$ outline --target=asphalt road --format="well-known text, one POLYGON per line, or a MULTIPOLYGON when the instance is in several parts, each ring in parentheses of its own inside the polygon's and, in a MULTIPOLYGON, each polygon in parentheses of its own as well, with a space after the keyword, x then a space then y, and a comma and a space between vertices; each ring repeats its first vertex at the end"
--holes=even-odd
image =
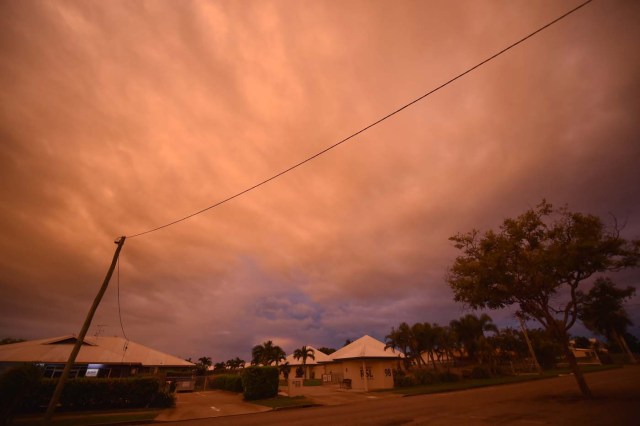
POLYGON ((252 425, 351 425, 391 426, 396 425, 573 425, 640 425, 640 367, 634 366, 587 375, 587 381, 595 395, 594 399, 588 400, 581 397, 573 376, 567 376, 546 380, 441 394, 365 401, 342 405, 278 411, 178 422, 179 426, 252 425))

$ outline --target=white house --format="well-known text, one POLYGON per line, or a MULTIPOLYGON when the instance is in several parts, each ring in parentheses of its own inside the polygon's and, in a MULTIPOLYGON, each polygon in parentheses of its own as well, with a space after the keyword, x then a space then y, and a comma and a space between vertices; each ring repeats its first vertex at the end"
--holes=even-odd
POLYGON ((384 343, 370 336, 366 335, 330 355, 332 361, 325 364, 325 374, 339 374, 354 389, 360 389, 366 391, 378 389, 388 389, 394 387, 393 372, 397 365, 398 359, 402 357, 401 353, 395 351, 391 348, 386 348, 384 343))

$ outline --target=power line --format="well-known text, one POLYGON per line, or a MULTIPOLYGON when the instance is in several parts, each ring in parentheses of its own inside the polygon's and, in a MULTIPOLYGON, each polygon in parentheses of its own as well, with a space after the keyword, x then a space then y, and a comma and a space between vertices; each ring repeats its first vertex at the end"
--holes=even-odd
POLYGON ((274 175, 238 193, 200 210, 188 215, 160 226, 126 237, 132 238, 151 233, 184 221, 230 201, 247 193, 297 168, 339 146, 406 109, 457 80, 496 58, 509 50, 570 15, 594 0, 588 0, 541 27, 517 41, 442 84, 363 128, 334 144, 274 175))

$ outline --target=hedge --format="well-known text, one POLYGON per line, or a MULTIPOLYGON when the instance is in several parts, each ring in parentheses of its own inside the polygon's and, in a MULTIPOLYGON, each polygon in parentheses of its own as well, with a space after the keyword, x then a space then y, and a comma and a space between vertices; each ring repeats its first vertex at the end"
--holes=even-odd
POLYGON ((39 386, 43 371, 34 365, 28 364, 12 367, 0 376, 0 424, 5 425, 10 424, 15 411, 19 411, 22 401, 28 400, 30 396, 39 386))
MULTIPOLYGON (((175 405, 175 399, 173 395, 164 391, 158 378, 152 377, 110 379, 96 378, 81 378, 68 380, 60 398, 61 410, 83 410, 150 407, 170 407, 175 405)), ((20 402, 19 411, 36 411, 46 407, 57 383, 57 379, 44 379, 20 402)))
POLYGON ((209 379, 208 384, 210 388, 223 390, 238 393, 243 392, 243 388, 242 381, 240 375, 236 374, 224 374, 220 375, 215 375, 209 379))
POLYGON ((278 393, 279 375, 279 371, 277 367, 252 366, 244 369, 242 373, 242 383, 244 390, 244 400, 255 400, 275 397, 278 393))

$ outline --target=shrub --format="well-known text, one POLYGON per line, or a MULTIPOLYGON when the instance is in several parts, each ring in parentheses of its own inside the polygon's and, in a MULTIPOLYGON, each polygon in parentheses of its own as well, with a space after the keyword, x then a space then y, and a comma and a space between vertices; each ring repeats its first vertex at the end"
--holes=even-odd
POLYGON ((242 375, 242 385, 244 389, 244 400, 252 400, 268 398, 277 396, 278 390, 278 382, 279 372, 277 367, 271 367, 254 366, 244 369, 242 375))
POLYGON ((152 407, 161 408, 175 407, 176 398, 174 393, 164 391, 156 394, 156 396, 153 401, 151 405, 152 407))
POLYGON ((438 381, 438 376, 436 372, 428 370, 423 369, 419 369, 413 373, 416 383, 420 385, 427 385, 435 383, 438 381))
POLYGON ((415 386, 416 382, 415 378, 407 375, 405 371, 401 370, 397 370, 393 376, 394 382, 394 387, 406 387, 415 386))
POLYGON ((491 372, 489 368, 490 367, 482 366, 477 366, 472 369, 470 377, 471 376, 472 379, 486 379, 491 377, 491 372))
POLYGON ((459 375, 452 372, 446 371, 448 372, 443 372, 438 375, 438 377, 439 381, 444 382, 456 382, 461 380, 461 378, 459 375))
MULTIPOLYGON (((114 379, 92 378, 80 378, 68 380, 64 388, 59 402, 64 410, 85 410, 123 408, 139 408, 153 406, 159 407, 172 406, 174 398, 167 398, 158 378, 152 377, 142 377, 138 378, 122 378, 114 379)), ((35 411, 47 405, 57 383, 57 379, 45 379, 40 381, 36 389, 31 392, 28 397, 24 398, 20 406, 20 411, 35 411)))
POLYGON ((603 351, 599 351, 598 350, 597 355, 602 364, 609 365, 607 364, 612 364, 614 363, 613 359, 609 353, 603 351))
POLYGON ((30 395, 36 393, 39 386, 42 374, 41 370, 33 364, 25 364, 20 366, 12 367, 0 376, 0 424, 10 424, 14 413, 18 409, 21 400, 28 399, 30 395))
POLYGON ((214 389, 218 389, 238 393, 243 392, 243 388, 242 381, 240 376, 236 374, 225 374, 221 375, 213 376, 209 381, 209 386, 214 389))

